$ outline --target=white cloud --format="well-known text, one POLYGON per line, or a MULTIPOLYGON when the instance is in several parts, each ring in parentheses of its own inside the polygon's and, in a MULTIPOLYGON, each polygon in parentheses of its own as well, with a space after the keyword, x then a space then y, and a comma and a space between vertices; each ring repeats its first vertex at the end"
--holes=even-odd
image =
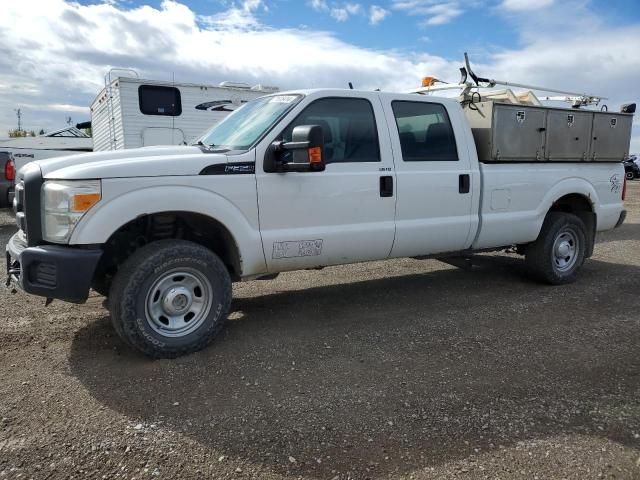
POLYGON ((317 11, 325 11, 329 10, 328 3, 324 0, 311 0, 309 3, 312 8, 317 11))
MULTIPOLYGON (((333 34, 308 28, 272 29, 262 23, 257 16, 263 7, 261 2, 235 3, 223 14, 201 18, 185 5, 166 0, 157 8, 147 6, 131 8, 118 4, 81 5, 60 0, 22 0, 3 5, 3 19, 0 28, 0 136, 15 125, 14 108, 22 107, 24 128, 49 130, 63 125, 66 115, 72 114, 76 121, 89 119, 81 114, 104 84, 104 75, 112 66, 133 67, 145 78, 169 79, 216 84, 224 79, 278 85, 283 88, 322 87, 344 87, 350 80, 357 88, 401 91, 417 86, 421 76, 432 75, 451 81, 457 80, 461 58, 450 59, 428 54, 362 48, 341 40, 333 34)), ((640 56, 636 53, 640 40, 640 26, 605 25, 602 20, 572 8, 573 16, 559 19, 550 12, 538 11, 525 15, 517 26, 522 46, 470 56, 479 75, 564 89, 584 91, 610 97, 608 104, 611 110, 617 110, 620 104, 640 98, 640 56)), ((640 150, 640 128, 634 128, 634 150, 640 150)), ((415 0, 403 0, 427 8, 435 5, 415 0)), ((416 44, 416 50, 424 50, 425 46, 416 44)), ((368 9, 358 15, 371 15, 368 9)))
POLYGON ((331 16, 339 22, 344 22, 349 19, 349 14, 347 10, 343 8, 334 8, 332 9, 331 10, 331 16))
MULTIPOLYGON (((259 26, 259 22, 255 16, 255 12, 261 9, 268 12, 268 8, 262 0, 243 0, 237 7, 235 3, 227 10, 212 16, 201 16, 197 18, 202 22, 210 26, 215 26, 232 29, 246 29, 259 26)), ((163 8, 165 3, 174 3, 172 2, 163 2, 163 8)))
POLYGON ((451 3, 447 4, 440 4, 429 7, 426 11, 429 17, 426 21, 426 25, 440 25, 448 23, 455 18, 462 14, 463 10, 458 7, 456 3, 451 3))
MULTIPOLYGON (((256 7, 246 9, 238 2, 222 14, 201 18, 183 4, 165 0, 157 9, 149 6, 130 8, 119 5, 102 4, 82 5, 61 0, 49 0, 45 3, 34 0, 24 0, 3 5, 3 20, 0 27, 0 137, 15 124, 14 108, 24 106, 24 127, 52 129, 64 122, 65 113, 75 113, 74 120, 85 120, 73 109, 50 108, 51 105, 88 106, 104 84, 104 74, 113 66, 134 68, 145 78, 170 79, 175 73, 175 80, 212 83, 231 80, 278 85, 282 88, 344 86, 351 80, 357 88, 407 89, 415 86, 425 71, 444 75, 455 66, 438 56, 405 54, 361 48, 342 41, 330 33, 308 29, 272 29, 260 23, 254 14, 256 7)), ((360 12, 354 2, 347 7, 349 14, 360 12)))
POLYGON ((321 12, 326 12, 338 22, 346 22, 350 17, 363 14, 364 10, 361 4, 352 2, 333 2, 329 3, 325 0, 311 0, 308 4, 315 10, 321 12))
POLYGON ((369 10, 369 23, 372 25, 376 25, 383 21, 390 13, 389 11, 377 5, 372 5, 369 10))
MULTIPOLYGON (((392 7, 396 10, 402 11, 409 15, 425 17, 421 24, 426 26, 435 25, 440 25, 448 23, 457 17, 464 13, 464 9, 460 1, 455 0, 451 1, 435 0, 392 0, 392 7)), ((469 4, 476 4, 473 2, 467 1, 469 4)))
POLYGON ((544 8, 548 8, 554 4, 555 0, 503 0, 501 7, 508 10, 515 11, 528 11, 540 9, 544 8))

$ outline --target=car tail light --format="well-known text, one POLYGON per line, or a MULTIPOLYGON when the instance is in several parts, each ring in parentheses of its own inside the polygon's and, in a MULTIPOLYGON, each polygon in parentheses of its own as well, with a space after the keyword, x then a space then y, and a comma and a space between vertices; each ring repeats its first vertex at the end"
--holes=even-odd
POLYGON ((622 200, 624 201, 626 196, 627 186, 627 179, 625 175, 623 186, 622 193, 622 200))
POLYGON ((4 173, 7 180, 14 181, 15 179, 15 165, 13 159, 9 159, 5 164, 5 166, 4 173))

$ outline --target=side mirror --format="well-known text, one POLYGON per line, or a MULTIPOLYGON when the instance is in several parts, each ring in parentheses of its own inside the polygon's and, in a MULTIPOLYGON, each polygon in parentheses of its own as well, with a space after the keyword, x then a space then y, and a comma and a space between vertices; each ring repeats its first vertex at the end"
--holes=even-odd
POLYGON ((323 153, 324 137, 322 127, 315 125, 302 125, 294 128, 292 134, 292 139, 290 142, 278 141, 272 143, 266 154, 264 167, 266 172, 308 172, 321 171, 325 170, 324 154, 323 153))

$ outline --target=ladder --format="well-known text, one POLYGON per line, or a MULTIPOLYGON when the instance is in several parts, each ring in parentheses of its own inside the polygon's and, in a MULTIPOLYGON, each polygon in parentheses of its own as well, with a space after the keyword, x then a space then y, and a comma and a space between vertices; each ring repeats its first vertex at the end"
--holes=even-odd
POLYGON ((113 83, 121 75, 114 75, 117 73, 123 73, 131 75, 134 78, 139 78, 138 74, 135 70, 128 68, 111 68, 104 77, 105 83, 105 90, 107 97, 107 103, 108 119, 107 123, 109 131, 109 141, 111 150, 117 150, 117 143, 113 99, 113 83))
POLYGON ((574 108, 590 105, 599 105, 601 101, 608 99, 602 96, 583 93, 572 92, 544 87, 511 82, 500 80, 478 77, 471 68, 467 52, 464 52, 464 66, 460 68, 461 78, 458 84, 453 84, 444 82, 433 77, 424 77, 421 88, 411 90, 410 93, 429 95, 435 92, 450 90, 461 90, 461 99, 468 101, 474 102, 474 94, 477 98, 480 89, 492 89, 497 86, 512 87, 551 93, 560 94, 559 96, 553 96, 543 97, 542 100, 557 101, 562 101, 571 103, 574 108))

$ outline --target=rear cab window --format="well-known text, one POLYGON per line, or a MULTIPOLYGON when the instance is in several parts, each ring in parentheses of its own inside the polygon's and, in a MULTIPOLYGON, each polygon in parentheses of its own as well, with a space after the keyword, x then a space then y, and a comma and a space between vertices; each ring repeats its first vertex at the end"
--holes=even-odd
POLYGON ((403 161, 407 162, 422 161, 458 161, 458 156, 454 132, 449 117, 445 108, 442 104, 423 102, 401 101, 393 101, 392 106, 400 141, 403 161))

